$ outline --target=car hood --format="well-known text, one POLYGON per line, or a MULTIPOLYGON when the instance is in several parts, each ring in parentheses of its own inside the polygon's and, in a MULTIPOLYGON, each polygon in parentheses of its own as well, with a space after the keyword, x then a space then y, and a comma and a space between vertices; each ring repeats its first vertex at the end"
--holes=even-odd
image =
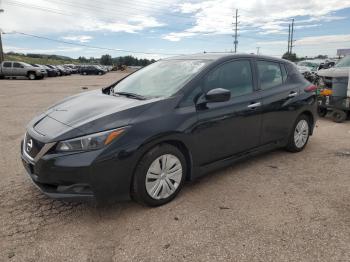
POLYGON ((141 100, 133 99, 121 96, 119 97, 103 94, 101 90, 97 90, 80 94, 70 97, 51 107, 42 115, 34 120, 29 124, 35 132, 41 135, 40 140, 44 142, 52 142, 93 133, 120 127, 130 125, 135 118, 159 99, 141 100))
POLYGON ((332 68, 319 70, 318 73, 319 76, 328 77, 348 77, 350 73, 350 67, 334 67, 332 68))

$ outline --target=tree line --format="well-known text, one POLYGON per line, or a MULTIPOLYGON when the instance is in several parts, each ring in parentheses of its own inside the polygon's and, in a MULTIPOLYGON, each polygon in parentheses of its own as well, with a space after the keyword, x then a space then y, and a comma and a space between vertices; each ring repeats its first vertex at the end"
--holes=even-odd
POLYGON ((112 65, 141 66, 146 66, 156 61, 153 59, 141 59, 131 56, 127 56, 113 57, 108 54, 103 55, 99 58, 92 57, 88 58, 81 56, 76 59, 70 57, 51 54, 38 54, 30 53, 26 54, 13 52, 9 52, 4 55, 8 57, 16 56, 20 61, 22 56, 23 60, 28 60, 27 58, 41 59, 50 60, 54 60, 61 61, 61 63, 69 63, 92 64, 112 65))
POLYGON ((116 65, 137 66, 146 66, 156 61, 154 59, 148 60, 150 59, 139 59, 135 57, 131 56, 126 56, 116 57, 112 58, 112 56, 108 54, 106 54, 101 56, 101 58, 93 58, 95 57, 86 58, 83 56, 79 57, 78 59, 80 63, 98 63, 104 65, 116 65))

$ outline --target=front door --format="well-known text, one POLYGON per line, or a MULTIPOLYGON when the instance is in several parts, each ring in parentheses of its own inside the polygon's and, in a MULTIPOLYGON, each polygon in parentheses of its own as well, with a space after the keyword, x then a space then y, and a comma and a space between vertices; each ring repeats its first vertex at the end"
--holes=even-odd
POLYGON ((211 71, 204 78, 201 83, 204 94, 215 88, 223 88, 231 91, 231 99, 226 102, 207 103, 205 106, 197 106, 198 124, 195 130, 196 136, 198 161, 203 165, 232 156, 258 146, 260 142, 261 120, 261 108, 262 104, 258 94, 255 90, 252 63, 248 58, 226 62, 218 66, 211 71))
POLYGON ((24 71, 23 67, 24 69, 24 66, 17 62, 14 62, 13 65, 13 75, 16 76, 23 76, 25 75, 24 71))

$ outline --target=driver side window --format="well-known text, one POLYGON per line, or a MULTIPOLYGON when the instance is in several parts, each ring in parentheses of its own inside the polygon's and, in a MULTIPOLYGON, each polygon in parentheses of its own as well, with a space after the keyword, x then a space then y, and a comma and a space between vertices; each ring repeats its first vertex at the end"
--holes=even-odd
POLYGON ((203 85, 205 92, 215 88, 222 88, 231 91, 231 96, 232 98, 243 95, 249 94, 253 92, 253 82, 251 66, 249 60, 239 60, 235 61, 231 61, 219 66, 209 73, 204 80, 203 85))

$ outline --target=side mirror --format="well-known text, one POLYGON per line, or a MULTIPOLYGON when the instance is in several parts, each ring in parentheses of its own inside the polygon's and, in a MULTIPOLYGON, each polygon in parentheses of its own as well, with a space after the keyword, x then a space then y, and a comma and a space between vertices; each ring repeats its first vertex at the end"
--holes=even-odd
POLYGON ((223 102, 228 101, 231 97, 231 93, 229 90, 221 88, 216 88, 211 90, 206 93, 205 98, 207 101, 208 102, 223 102))

